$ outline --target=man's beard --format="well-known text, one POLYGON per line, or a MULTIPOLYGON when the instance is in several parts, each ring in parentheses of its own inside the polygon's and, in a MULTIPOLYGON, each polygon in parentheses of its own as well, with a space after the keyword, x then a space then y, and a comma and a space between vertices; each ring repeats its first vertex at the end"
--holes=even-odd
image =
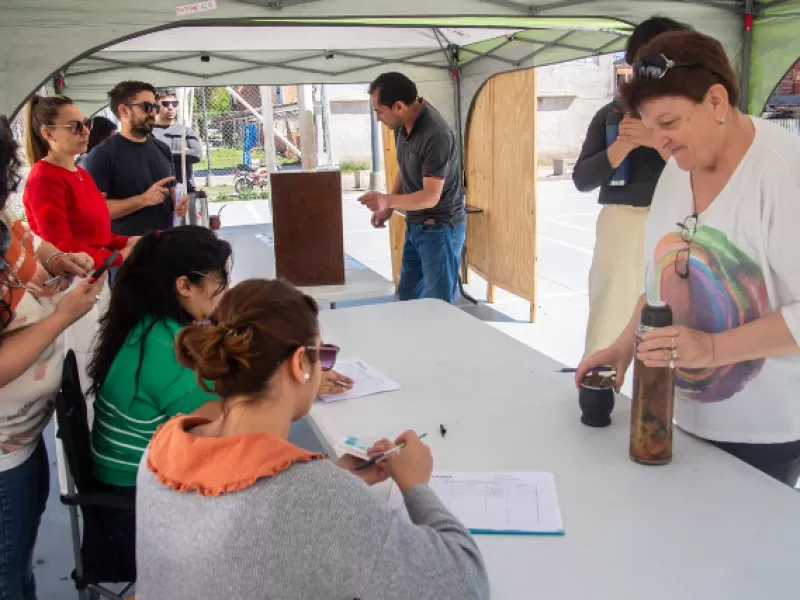
POLYGON ((154 119, 147 118, 137 123, 131 121, 131 131, 135 136, 139 137, 144 138, 152 132, 154 125, 154 119))

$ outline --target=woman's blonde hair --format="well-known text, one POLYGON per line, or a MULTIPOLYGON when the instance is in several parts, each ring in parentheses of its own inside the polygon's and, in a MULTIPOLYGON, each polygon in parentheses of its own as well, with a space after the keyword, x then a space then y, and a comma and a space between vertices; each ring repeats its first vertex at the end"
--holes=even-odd
POLYGON ((41 129, 45 126, 53 125, 62 106, 74 104, 71 98, 62 95, 48 96, 44 97, 34 94, 26 106, 25 119, 25 147, 29 164, 31 166, 46 156, 50 150, 48 143, 41 134, 41 129))

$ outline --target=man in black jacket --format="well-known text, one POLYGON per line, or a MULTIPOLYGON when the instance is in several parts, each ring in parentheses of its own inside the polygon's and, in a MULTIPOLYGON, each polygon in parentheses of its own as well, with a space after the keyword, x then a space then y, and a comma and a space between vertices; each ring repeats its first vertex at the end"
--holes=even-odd
MULTIPOLYGON (((596 240, 589 278, 589 298, 590 308, 585 347, 585 356, 611 345, 626 326, 643 290, 643 244, 645 224, 655 188, 668 156, 666 151, 654 149, 653 135, 639 119, 625 113, 625 108, 616 99, 598 111, 591 123, 573 174, 573 180, 578 190, 585 192, 600 188, 599 201, 603 206, 596 227, 596 240), (627 158, 629 171, 625 182, 611 181, 616 170, 627 158), (607 126, 618 126, 618 136, 612 144, 607 144, 607 126)), ((653 17, 638 25, 631 34, 626 47, 626 62, 632 65, 643 47, 661 33, 692 28, 667 18, 653 17)))

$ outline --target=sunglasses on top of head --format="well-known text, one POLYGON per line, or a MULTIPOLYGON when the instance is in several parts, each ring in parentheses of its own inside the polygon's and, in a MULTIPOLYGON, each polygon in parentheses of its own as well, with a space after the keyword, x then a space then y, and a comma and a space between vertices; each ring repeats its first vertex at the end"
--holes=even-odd
POLYGON ((48 128, 53 129, 61 128, 69 130, 73 135, 79 135, 85 131, 90 132, 92 124, 90 119, 85 119, 82 121, 78 120, 74 120, 62 125, 47 125, 48 128))
POLYGON ((158 105, 155 103, 147 101, 142 102, 126 104, 129 108, 136 106, 140 107, 144 112, 149 114, 153 112, 157 109, 158 105))
POLYGON ((165 108, 170 108, 168 107, 176 108, 179 106, 179 102, 176 100, 162 100, 161 102, 160 100, 160 105, 165 108))
POLYGON ((701 66, 698 62, 674 61, 661 54, 654 54, 642 58, 636 61, 633 66, 633 70, 634 76, 640 79, 655 80, 662 79, 670 69, 701 66))

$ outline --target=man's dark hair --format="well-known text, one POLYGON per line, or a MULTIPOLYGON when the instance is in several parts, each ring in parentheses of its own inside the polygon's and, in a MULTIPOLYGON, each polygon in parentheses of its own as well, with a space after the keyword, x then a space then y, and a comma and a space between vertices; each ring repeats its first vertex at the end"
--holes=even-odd
POLYGON ((156 100, 160 100, 166 97, 177 97, 176 91, 171 88, 159 88, 156 94, 156 100))
POLYGON ((136 96, 141 92, 148 91, 156 95, 156 90, 154 86, 148 83, 137 81, 125 81, 116 85, 113 89, 108 92, 109 106, 116 117, 119 118, 119 106, 131 103, 136 96))
POLYGON ((666 17, 654 16, 638 24, 629 37, 626 45, 625 56, 625 60, 627 64, 632 65, 637 60, 639 52, 643 46, 647 45, 651 41, 660 34, 673 31, 690 31, 694 29, 690 26, 666 17))
POLYGON ((407 105, 411 105, 417 100, 418 96, 417 88, 414 82, 403 74, 398 72, 388 72, 380 75, 372 82, 369 88, 370 95, 378 91, 378 103, 385 106, 392 107, 397 101, 402 102, 407 105))

